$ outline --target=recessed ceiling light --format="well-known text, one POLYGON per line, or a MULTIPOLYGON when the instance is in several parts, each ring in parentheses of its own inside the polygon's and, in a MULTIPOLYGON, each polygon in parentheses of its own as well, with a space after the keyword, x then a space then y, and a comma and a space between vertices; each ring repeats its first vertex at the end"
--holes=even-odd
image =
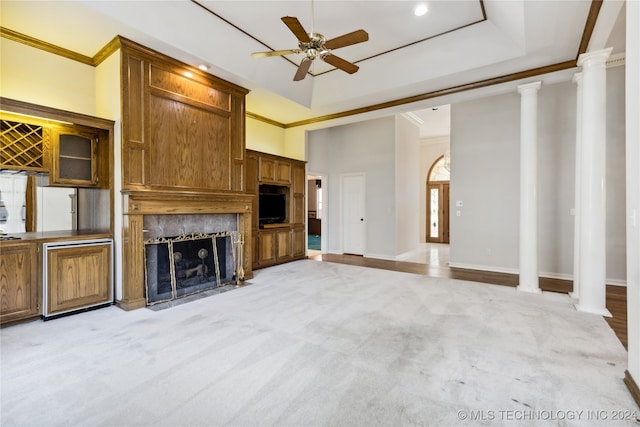
POLYGON ((193 73, 190 72, 190 71, 186 71, 183 73, 186 77, 191 78, 193 77, 193 73))
POLYGON ((423 4, 419 4, 414 10, 415 17, 416 16, 422 16, 426 14, 428 10, 427 5, 423 4))
POLYGON ((198 68, 203 71, 207 71, 209 68, 209 66, 205 64, 202 64, 198 65, 198 68))

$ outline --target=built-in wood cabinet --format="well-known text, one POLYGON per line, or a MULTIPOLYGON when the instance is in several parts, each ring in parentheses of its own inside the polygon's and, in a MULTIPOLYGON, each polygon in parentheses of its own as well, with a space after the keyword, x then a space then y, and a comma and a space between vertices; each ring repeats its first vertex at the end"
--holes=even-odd
POLYGON ((3 324, 39 316, 40 314, 38 268, 38 244, 11 241, 0 243, 0 323, 3 324))
POLYGON ((291 171, 292 167, 290 159, 282 160, 272 157, 265 157, 261 156, 258 160, 258 176, 260 183, 266 184, 291 185, 291 171))
POLYGON ((306 254, 305 196, 306 188, 306 178, 305 163, 301 161, 259 152, 247 149, 246 162, 246 185, 247 193, 254 195, 252 222, 252 229, 254 237, 254 247, 253 268, 259 268, 304 258, 306 254), (285 195, 286 207, 286 213, 284 222, 271 224, 261 222, 260 209, 260 191, 268 191, 285 195))
POLYGON ((95 305, 112 302, 112 268, 111 255, 112 247, 111 243, 99 243, 52 247, 46 250, 47 265, 46 280, 46 315, 53 315, 95 305))
MULTIPOLYGON (((86 188, 93 187, 110 188, 110 177, 111 136, 108 128, 113 126, 112 122, 87 116, 75 115, 90 125, 65 124, 42 117, 31 117, 2 111, 0 115, 0 169, 8 169, 24 171, 49 173, 49 185, 86 188)), ((11 108, 15 106, 17 110, 26 111, 42 108, 42 115, 51 114, 53 110, 17 101, 0 98, 3 107, 11 108)), ((41 111, 32 111, 32 115, 41 111)))
POLYGON ((91 187, 99 185, 99 174, 100 168, 98 150, 100 140, 98 130, 89 128, 74 126, 76 127, 56 127, 52 132, 54 144, 52 145, 50 184, 80 187, 91 187))

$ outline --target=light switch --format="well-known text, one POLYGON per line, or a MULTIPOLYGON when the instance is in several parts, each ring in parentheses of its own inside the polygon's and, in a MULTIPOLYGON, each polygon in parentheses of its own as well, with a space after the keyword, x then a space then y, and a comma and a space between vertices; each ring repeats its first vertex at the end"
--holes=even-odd
POLYGON ((459 217, 461 216, 461 212, 460 210, 456 210, 456 216, 459 217))
POLYGON ((463 207, 463 201, 456 201, 456 207, 463 207))

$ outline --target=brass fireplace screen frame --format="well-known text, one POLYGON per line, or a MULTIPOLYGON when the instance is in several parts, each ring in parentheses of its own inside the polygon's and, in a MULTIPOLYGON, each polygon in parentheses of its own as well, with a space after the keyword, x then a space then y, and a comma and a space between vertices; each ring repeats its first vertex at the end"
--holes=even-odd
MULTIPOLYGON (((168 244, 168 259, 170 271, 171 289, 171 298, 149 301, 149 279, 147 255, 147 250, 144 251, 145 285, 145 296, 147 305, 152 305, 173 300, 220 287, 224 285, 233 284, 237 286, 241 286, 245 280, 243 264, 243 258, 244 237, 241 233, 234 231, 225 231, 227 232, 207 233, 190 233, 184 234, 174 237, 161 237, 144 240, 144 246, 151 245, 164 244, 168 244), (211 239, 216 282, 216 286, 212 286, 177 296, 177 280, 175 268, 176 259, 173 247, 174 243, 205 239, 211 239), (225 239, 230 237, 231 247, 231 253, 233 261, 233 273, 232 280, 222 283, 220 275, 220 268, 217 241, 220 238, 225 239)), ((200 259, 205 259, 199 255, 200 259)))

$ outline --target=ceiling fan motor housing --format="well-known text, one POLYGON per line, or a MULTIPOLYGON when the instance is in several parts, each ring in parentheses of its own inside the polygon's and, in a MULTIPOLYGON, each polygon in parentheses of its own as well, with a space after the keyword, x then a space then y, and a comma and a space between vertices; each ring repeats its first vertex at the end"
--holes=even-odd
POLYGON ((300 49, 307 54, 307 58, 312 60, 319 56, 326 55, 330 51, 324 47, 326 41, 325 37, 321 34, 317 33, 309 33, 310 41, 308 42, 304 42, 300 41, 299 44, 300 49))

